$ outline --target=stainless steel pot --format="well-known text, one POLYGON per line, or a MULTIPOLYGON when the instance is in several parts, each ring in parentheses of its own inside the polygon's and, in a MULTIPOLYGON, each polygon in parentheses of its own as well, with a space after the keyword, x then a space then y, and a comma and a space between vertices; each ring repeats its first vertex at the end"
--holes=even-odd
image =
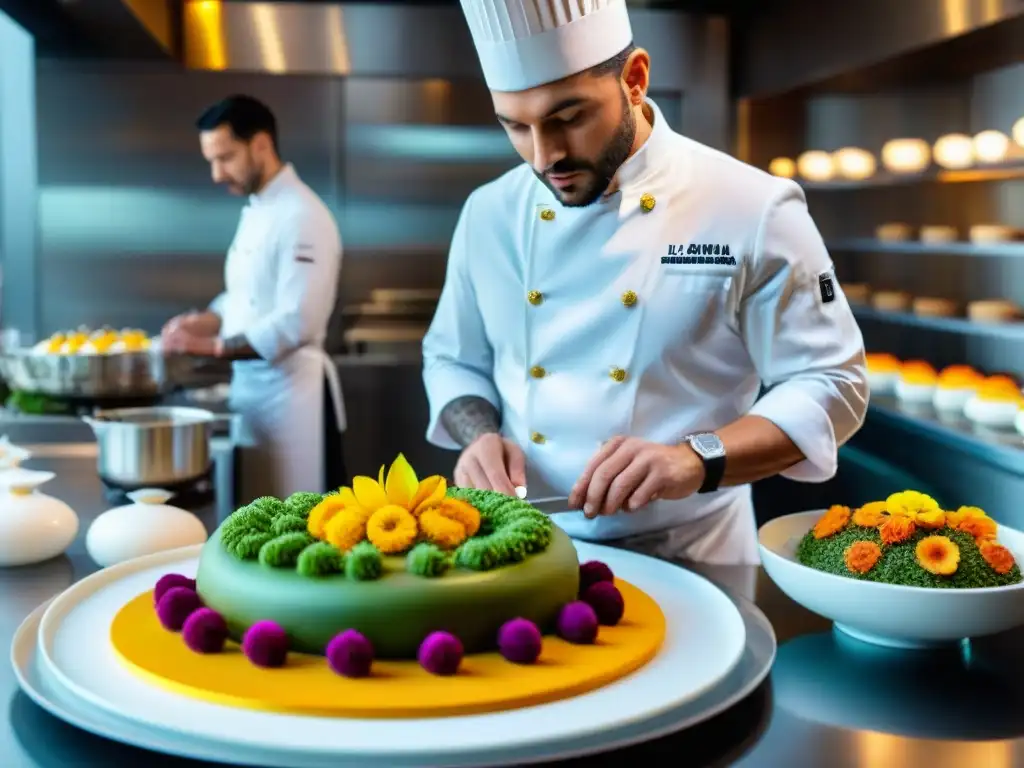
POLYGON ((11 389, 33 394, 84 399, 93 399, 156 396, 188 383, 198 363, 195 359, 180 355, 164 356, 157 347, 149 350, 105 355, 89 355, 35 354, 30 348, 0 351, 0 372, 11 389))
POLYGON ((98 473, 105 481, 127 488, 135 487, 173 485, 202 477, 211 468, 210 441, 213 424, 226 418, 202 409, 179 407, 154 407, 102 410, 82 419, 92 427, 98 442, 98 473))

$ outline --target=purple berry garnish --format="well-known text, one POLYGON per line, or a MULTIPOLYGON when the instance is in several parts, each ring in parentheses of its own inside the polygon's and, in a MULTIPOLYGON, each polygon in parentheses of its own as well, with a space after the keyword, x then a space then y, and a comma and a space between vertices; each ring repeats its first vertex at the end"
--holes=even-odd
POLYGON ((374 649, 369 639, 359 632, 351 629, 340 633, 329 641, 325 653, 328 665, 336 673, 345 677, 354 678, 361 678, 369 675, 374 657, 374 649))
POLYGON ((288 639, 285 630, 274 621, 264 620, 255 623, 243 634, 242 645, 243 652, 250 662, 259 667, 272 668, 283 666, 286 662, 288 650, 288 639))
POLYGON ((507 622, 500 628, 498 636, 498 647, 501 654, 508 661, 518 664, 531 664, 535 662, 540 654, 542 646, 542 635, 535 623, 523 618, 516 618, 507 622))
POLYGON ((598 633, 599 624, 597 616, 593 609, 587 603, 579 601, 566 604, 562 609, 557 620, 557 631, 559 636, 569 642, 576 644, 590 644, 594 642, 598 633))
POLYGON ((163 596, 170 589, 174 587, 182 587, 196 591, 196 581, 181 574, 172 573, 162 576, 157 582, 153 592, 154 600, 154 604, 158 603, 163 596))
POLYGON ((461 641, 449 632, 438 631, 432 633, 425 638, 418 651, 418 661, 425 670, 432 674, 443 676, 455 675, 463 658, 463 647, 461 641))
POLYGON ((624 600, 618 588, 612 582, 602 581, 590 586, 583 594, 581 599, 593 609, 601 625, 614 626, 620 621, 624 613, 624 600))
POLYGON ((595 560, 586 562, 580 565, 579 572, 579 594, 581 595, 591 586, 596 583, 604 581, 610 582, 614 582, 614 575, 610 568, 605 563, 595 560))
POLYGON ((206 654, 219 653, 223 648, 229 634, 226 622, 220 614, 212 609, 205 607, 201 607, 193 612, 184 623, 182 630, 182 635, 186 646, 196 653, 206 654))
POLYGON ((157 604, 156 610, 159 621, 167 629, 173 631, 181 630, 185 622, 192 613, 203 606, 199 595, 193 590, 185 587, 177 586, 169 589, 165 592, 157 604))

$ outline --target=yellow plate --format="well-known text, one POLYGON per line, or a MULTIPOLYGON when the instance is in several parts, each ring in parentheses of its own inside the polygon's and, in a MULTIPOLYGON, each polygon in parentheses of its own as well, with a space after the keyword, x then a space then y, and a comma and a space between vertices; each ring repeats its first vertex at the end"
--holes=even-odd
POLYGON ((520 708, 572 697, 601 687, 640 668, 656 654, 665 637, 665 619, 656 601, 632 585, 617 579, 626 607, 622 621, 616 627, 601 627, 595 645, 573 645, 554 636, 545 636, 541 656, 533 666, 508 663, 497 653, 467 655, 455 677, 438 677, 425 672, 415 661, 374 661, 370 678, 348 679, 333 673, 322 656, 291 653, 284 668, 264 669, 250 664, 236 643, 229 642, 221 654, 197 654, 188 649, 179 633, 166 631, 158 621, 150 590, 127 603, 116 615, 109 634, 116 655, 129 670, 159 687, 189 697, 226 705, 284 713, 359 718, 410 718, 476 714, 520 708))

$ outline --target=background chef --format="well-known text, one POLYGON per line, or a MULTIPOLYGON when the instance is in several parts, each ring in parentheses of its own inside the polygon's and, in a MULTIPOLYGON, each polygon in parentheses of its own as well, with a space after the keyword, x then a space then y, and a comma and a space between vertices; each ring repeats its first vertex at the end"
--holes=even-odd
POLYGON ((461 449, 454 481, 509 492, 527 484, 531 498, 567 494, 576 513, 555 517, 568 534, 666 556, 722 563, 758 562, 750 483, 778 473, 800 481, 823 482, 836 472, 838 447, 860 428, 868 405, 863 341, 800 188, 675 133, 648 98, 650 56, 634 46, 624 0, 579 3, 461 0, 499 120, 525 164, 473 192, 464 207, 453 237, 444 291, 424 345, 424 378, 432 412, 427 439, 443 447, 461 449))
POLYGON ((207 109, 197 121, 203 157, 210 163, 213 181, 248 199, 225 263, 225 290, 206 311, 174 317, 162 330, 166 350, 233 359, 230 407, 241 415, 240 454, 241 494, 244 502, 262 495, 287 496, 294 492, 334 489, 346 481, 341 451, 345 414, 337 371, 322 349, 335 301, 342 255, 340 235, 333 215, 317 195, 279 158, 276 120, 268 107, 252 97, 236 94, 207 109))

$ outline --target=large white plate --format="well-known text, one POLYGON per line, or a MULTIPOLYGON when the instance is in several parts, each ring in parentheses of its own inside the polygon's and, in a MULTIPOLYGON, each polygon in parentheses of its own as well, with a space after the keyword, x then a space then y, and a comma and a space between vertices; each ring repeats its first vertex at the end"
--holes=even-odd
POLYGON ((486 715, 401 721, 401 739, 395 739, 396 721, 311 717, 258 712, 187 699, 149 685, 128 672, 116 661, 105 631, 122 605, 168 572, 194 573, 199 547, 162 553, 108 568, 76 584, 53 601, 41 620, 39 632, 39 657, 54 680, 82 700, 153 730, 247 748, 286 750, 291 756, 343 759, 384 759, 392 763, 444 765, 478 764, 524 748, 558 750, 560 743, 594 737, 605 731, 650 719, 692 700, 722 680, 740 661, 746 641, 743 620, 732 601, 714 585, 693 573, 649 557, 584 543, 577 543, 580 560, 603 559, 620 576, 647 592, 660 603, 667 620, 666 640, 658 656, 634 674, 584 696, 534 707, 486 715))
MULTIPOLYGON (((364 759, 342 760, 329 756, 299 758, 286 752, 259 750, 194 738, 182 739, 174 734, 148 728, 94 706, 62 687, 40 662, 37 643, 39 625, 47 605, 43 605, 26 618, 15 635, 11 650, 11 662, 20 685, 29 698, 49 713, 87 732, 129 745, 195 759, 256 766, 304 768, 344 768, 367 765, 364 759)), ((559 743, 557 750, 527 747, 500 755, 497 764, 521 764, 579 757, 652 740, 706 721, 746 698, 761 684, 771 669, 776 653, 776 643, 771 625, 760 611, 743 599, 736 599, 746 630, 747 644, 740 662, 724 680, 696 699, 643 722, 606 731, 592 737, 559 743)), ((109 758, 132 759, 138 755, 125 755, 114 746, 95 745, 109 758)), ((83 761, 97 757, 90 749, 95 746, 83 741, 83 761)), ((471 762, 478 768, 488 763, 482 759, 471 762)), ((464 760, 450 765, 468 765, 469 761, 464 760)))

